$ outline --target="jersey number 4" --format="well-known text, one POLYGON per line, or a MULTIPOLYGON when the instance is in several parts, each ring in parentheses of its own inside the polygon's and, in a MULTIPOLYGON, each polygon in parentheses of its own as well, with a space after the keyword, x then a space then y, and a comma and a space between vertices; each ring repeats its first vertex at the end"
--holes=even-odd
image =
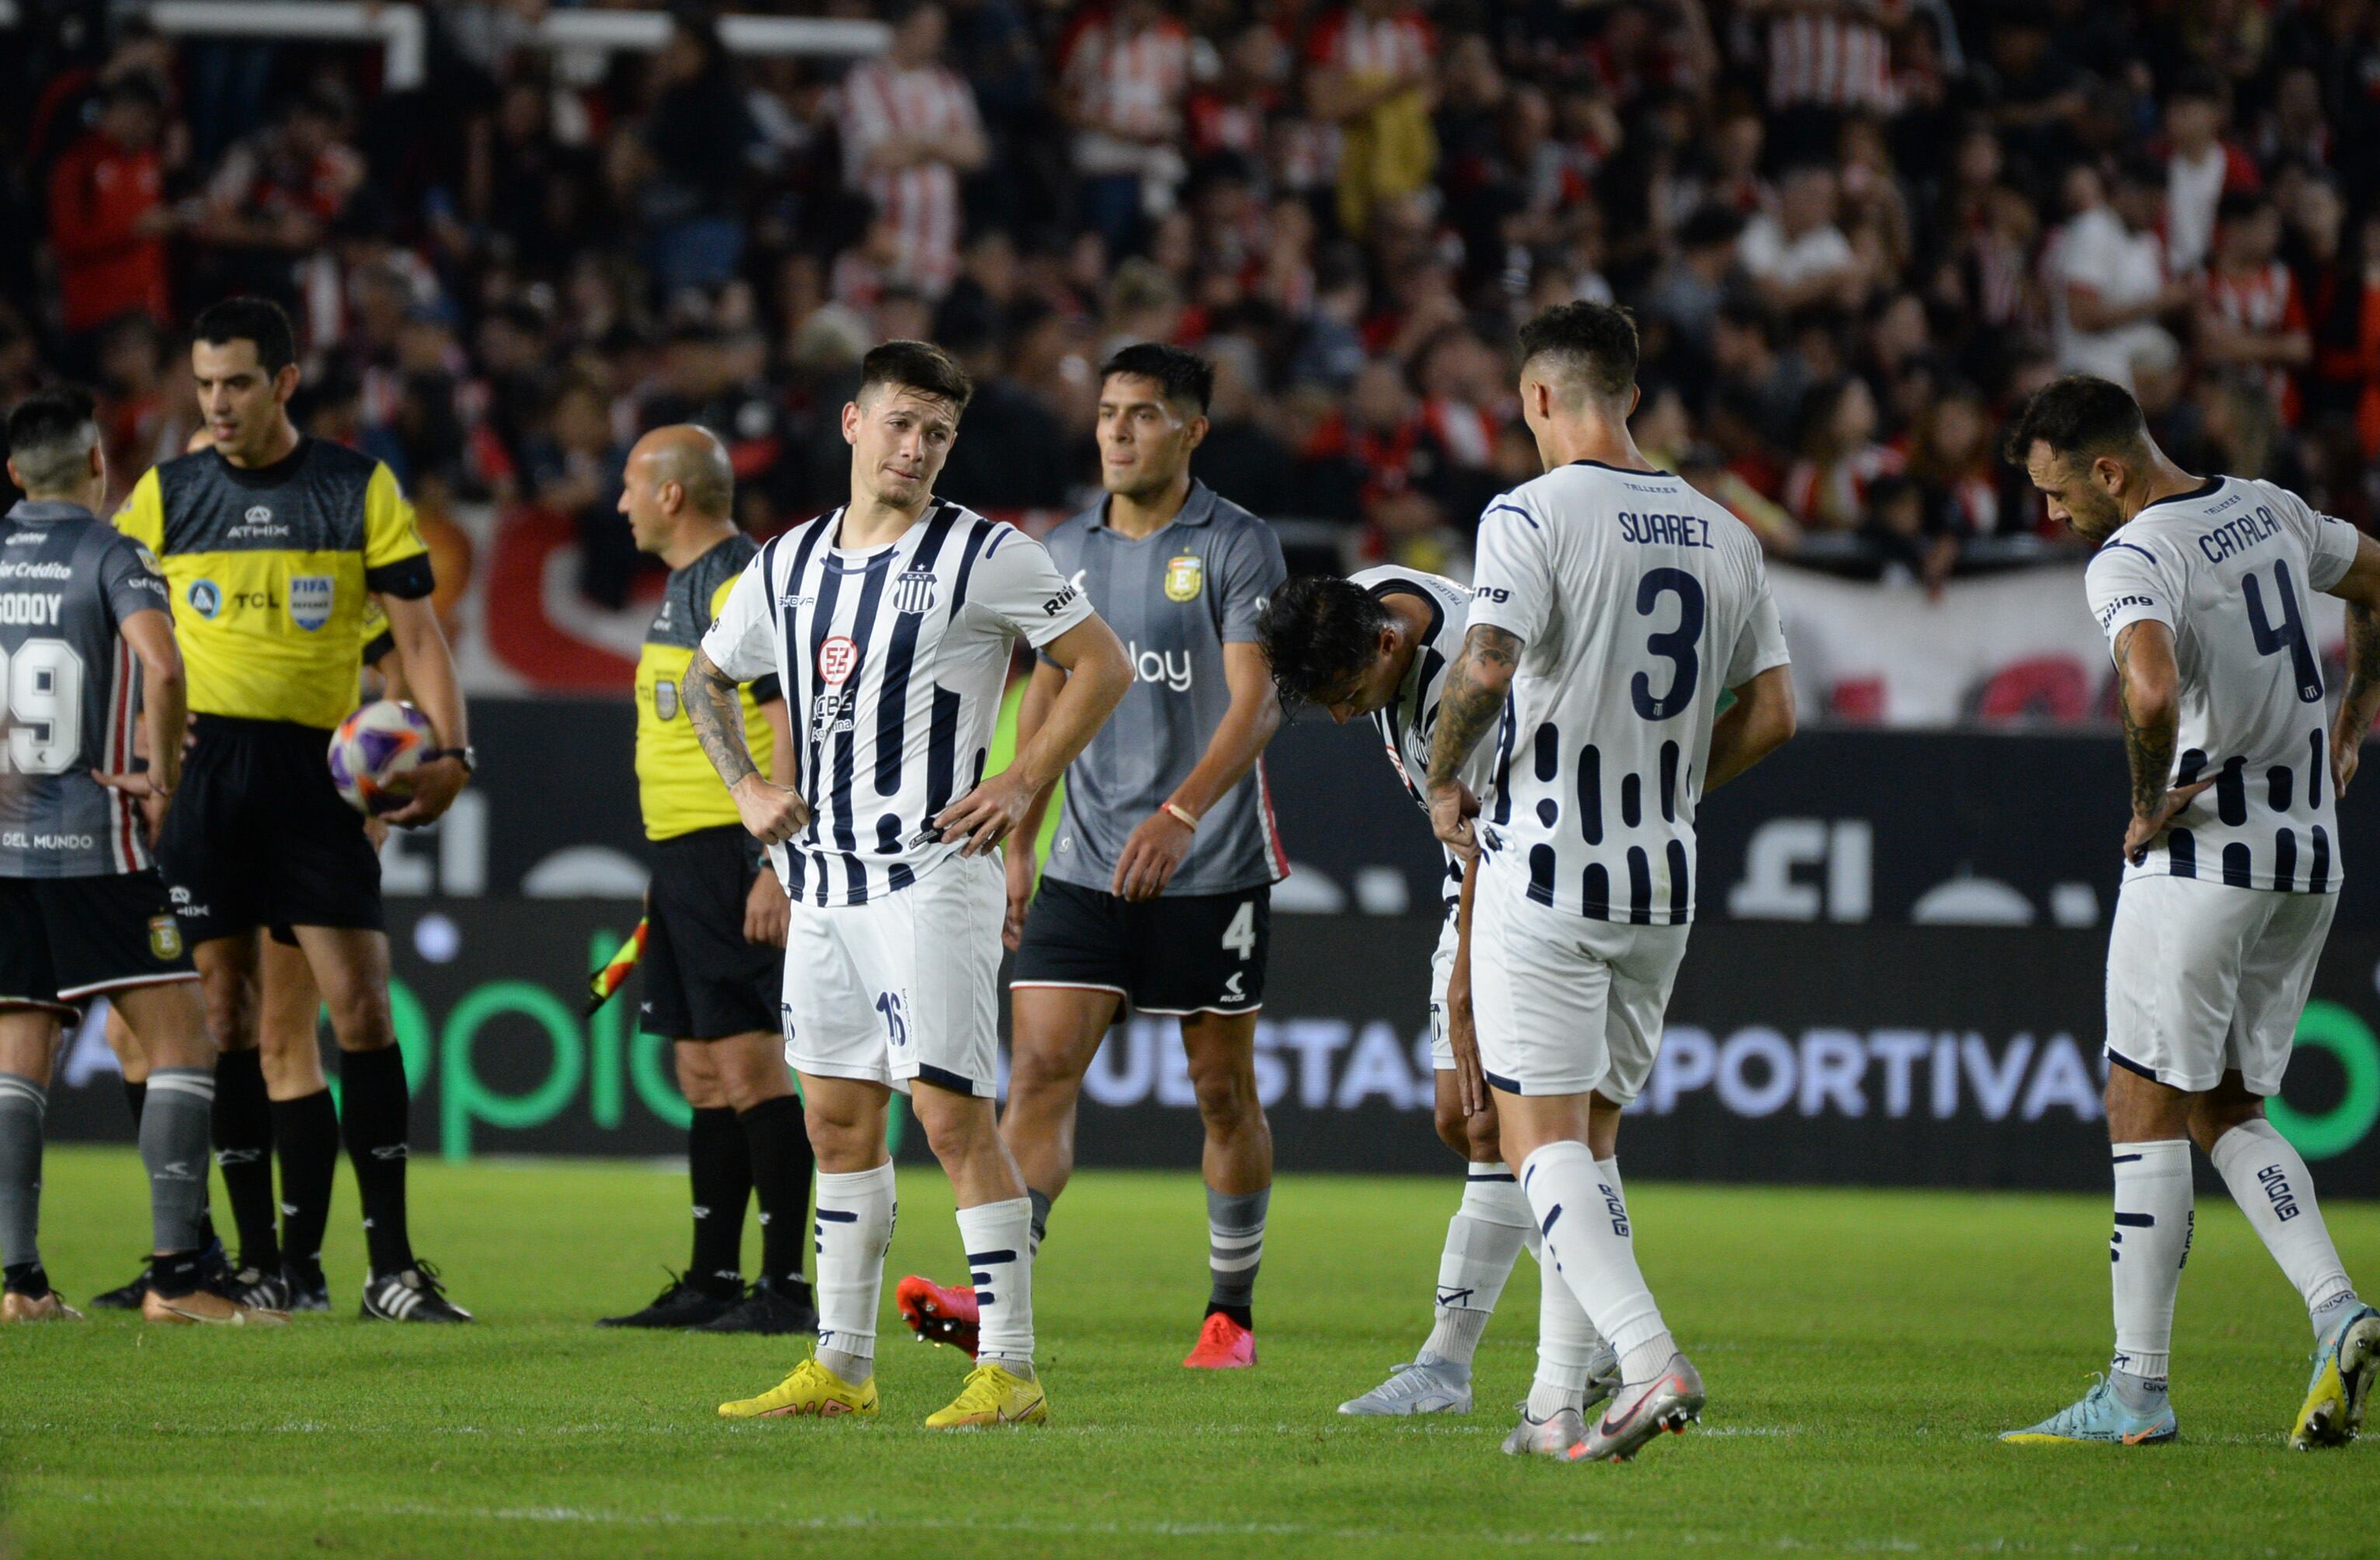
POLYGON ((84 666, 74 647, 57 639, 30 639, 12 653, 0 648, 0 728, 6 731, 6 742, 0 742, 0 772, 55 776, 74 767, 80 746, 84 666))
POLYGON ((1640 616, 1654 618, 1665 595, 1676 594, 1680 613, 1675 628, 1650 633, 1646 648, 1674 664, 1668 691, 1655 697, 1649 674, 1635 673, 1630 689, 1635 713, 1647 721, 1666 721, 1683 712, 1693 701, 1699 676, 1698 645, 1706 619, 1706 597, 1699 580, 1693 575, 1672 567, 1649 569, 1640 579, 1634 602, 1640 616))
POLYGON ((2268 617, 2262 583, 2254 571, 2242 578, 2241 586, 2254 646, 2261 656, 2289 652, 2301 702, 2320 703, 2325 694, 2319 664, 2307 637, 2289 566, 2284 559, 2274 564, 2275 588, 2282 615, 2277 626, 2268 617))

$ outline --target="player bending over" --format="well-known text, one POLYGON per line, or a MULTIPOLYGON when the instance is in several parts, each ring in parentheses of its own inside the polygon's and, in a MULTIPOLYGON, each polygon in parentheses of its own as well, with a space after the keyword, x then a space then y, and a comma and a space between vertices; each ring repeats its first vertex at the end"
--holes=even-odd
POLYGON ((149 1321, 169 1324, 282 1322, 283 1314, 242 1306, 209 1290, 200 1254, 214 1059, 192 965, 150 850, 180 780, 185 683, 164 582, 149 554, 94 517, 109 483, 91 397, 79 392, 49 392, 25 400, 8 416, 8 475, 28 496, 0 519, 0 658, 11 674, 0 682, 0 738, 9 762, 0 791, 0 1322, 77 1319, 51 1287, 37 1249, 43 1115, 61 1024, 91 996, 105 992, 148 1036, 147 1104, 140 1127, 140 1155, 151 1184, 152 1246, 140 1307, 149 1321), (152 758, 146 772, 131 772, 135 656, 152 758))
POLYGON ((2266 481, 2185 473, 2153 443, 2131 395, 2106 380, 2073 374, 2040 390, 2019 414, 2007 445, 2059 520, 2099 547, 2085 574, 2089 603, 2111 640, 2132 783, 2124 874, 2109 940, 2107 990, 2107 1111, 2116 1195, 2110 1250, 2116 1338, 2109 1375, 2071 1406, 2006 1441, 2143 1444, 2174 1439, 2178 1423, 2167 1392, 2173 1309, 2193 1223, 2191 1142, 2197 1142, 2309 1309, 2315 1343, 2312 1381, 2289 1439, 2300 1449, 2354 1438, 2380 1357, 2380 1312, 2359 1300, 2327 1233, 2305 1163, 2265 1118, 2264 1101, 2278 1091, 2344 876, 2336 810, 2380 701, 2380 544, 2266 481), (2313 591, 2348 602, 2349 682, 2336 720, 2327 720, 2320 657, 2308 634, 2313 591))
POLYGON ((770 542, 737 581, 686 671, 687 714, 750 832, 778 850, 777 871, 791 899, 782 1010, 786 1058, 798 1074, 817 1163, 818 1347, 773 1390, 719 1408, 724 1418, 876 1413, 872 1363, 883 1264, 895 1213, 895 1180, 884 1136, 890 1091, 902 1090, 956 1192, 957 1223, 981 1315, 978 1362, 956 1400, 926 1420, 932 1429, 1042 1421, 1048 1408, 1033 1363, 1031 1202, 995 1127, 996 984, 1005 894, 997 847, 1116 706, 1131 677, 1121 644, 1036 541, 931 494, 973 386, 946 353, 923 342, 892 341, 870 351, 842 426, 853 451, 850 504, 770 542), (1038 731, 1001 774, 982 777, 1014 640, 1021 638, 1072 674, 1038 731), (793 786, 763 779, 749 754, 737 684, 774 674, 795 715, 793 786))
MULTIPOLYGON (((1270 884, 1286 874, 1258 755, 1280 724, 1278 701, 1256 638, 1257 613, 1287 571, 1270 528, 1191 478, 1191 456, 1205 435, 1212 366, 1181 347, 1144 343, 1125 347, 1103 364, 1097 420, 1105 499, 1049 533, 1050 554, 1129 641, 1135 678, 1123 703, 1068 770, 1060 831, 1036 892, 1034 851, 1048 795, 1037 796, 1007 859, 1008 944, 1018 950, 1012 985, 1014 1061, 1002 1131, 1029 1188, 1036 1249, 1073 1171, 1075 1123, 1084 1075, 1127 1001, 1144 1013, 1177 1017, 1204 1132, 1210 1290, 1197 1339, 1182 1363, 1189 1369, 1244 1369, 1256 1363, 1253 1304, 1272 1180, 1272 1143, 1254 1073, 1254 1034, 1266 984, 1270 884)), ((897 1291, 901 1312, 921 1336, 971 1348, 975 1318, 967 1289, 910 1276, 897 1291)), ((1031 741, 1070 674, 1045 655, 1019 708, 1018 741, 1031 741)))
MULTIPOLYGON (((1369 717, 1402 783, 1426 812, 1428 801, 1415 776, 1426 774, 1446 676, 1464 637, 1469 603, 1467 589, 1434 574, 1390 566, 1366 570, 1345 579, 1317 576, 1296 578, 1275 593, 1261 621, 1263 642, 1283 704, 1301 701, 1325 709, 1339 723, 1369 717)), ((1475 1043, 1456 1052, 1451 1023, 1454 975, 1459 941, 1475 884, 1449 847, 1442 931, 1432 960, 1430 1010, 1438 1133, 1467 1163, 1464 1196, 1450 1224, 1437 1277, 1434 1328, 1411 1363, 1400 1365, 1384 1384, 1340 1407, 1342 1415, 1469 1413, 1474 1403, 1471 1366, 1480 1337, 1524 1244, 1538 1255, 1536 1222, 1500 1150, 1496 1111, 1479 1073, 1475 1043)), ((1617 1383, 1615 1356, 1593 1335, 1551 1264, 1540 1266, 1545 1302, 1567 1325, 1540 1333, 1538 1383, 1572 1408, 1601 1401, 1617 1383)), ((1476 795, 1488 791, 1494 749, 1482 743, 1466 762, 1461 778, 1476 795)))
POLYGON ((1790 737, 1795 724, 1786 648, 1756 541, 1730 513, 1644 459, 1626 427, 1636 398, 1637 333, 1624 311, 1580 301, 1542 313, 1521 332, 1520 398, 1548 472, 1491 503, 1483 514, 1467 633, 1441 696, 1427 772, 1432 823, 1440 839, 1477 864, 1475 920, 1465 941, 1482 1070, 1496 1104, 1504 1158, 1517 1168, 1544 1246, 1581 1315, 1572 1315, 1550 1285, 1540 1335, 1600 1335, 1618 1352, 1621 1383, 1593 1424, 1541 1378, 1505 1448, 1582 1460, 1627 1458, 1662 1429, 1682 1430, 1704 1406, 1704 1383, 1672 1339, 1639 1271, 1615 1155, 1620 1115, 1648 1077, 1694 913, 1694 809, 1701 794, 1742 773, 1790 737), (1476 797, 1463 778, 1491 730, 1497 731, 1488 789, 1476 797), (1736 701, 1713 722, 1723 688, 1736 701))

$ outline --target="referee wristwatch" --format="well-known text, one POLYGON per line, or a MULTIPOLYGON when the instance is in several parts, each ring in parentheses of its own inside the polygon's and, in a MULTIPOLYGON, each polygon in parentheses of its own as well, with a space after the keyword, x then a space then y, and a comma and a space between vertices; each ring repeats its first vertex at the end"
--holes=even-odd
POLYGON ((451 757, 458 761, 468 774, 476 775, 476 750, 472 745, 431 750, 423 754, 424 762, 451 757))

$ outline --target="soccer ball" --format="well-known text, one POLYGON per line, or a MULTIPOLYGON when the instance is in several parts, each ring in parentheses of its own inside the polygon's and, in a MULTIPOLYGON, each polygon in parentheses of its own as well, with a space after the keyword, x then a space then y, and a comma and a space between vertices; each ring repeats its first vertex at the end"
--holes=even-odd
POLYGON ((387 699, 367 703, 350 714, 335 730, 328 747, 328 768, 335 787, 348 803, 370 816, 398 810, 410 800, 410 775, 433 746, 434 734, 428 717, 412 705, 387 699))

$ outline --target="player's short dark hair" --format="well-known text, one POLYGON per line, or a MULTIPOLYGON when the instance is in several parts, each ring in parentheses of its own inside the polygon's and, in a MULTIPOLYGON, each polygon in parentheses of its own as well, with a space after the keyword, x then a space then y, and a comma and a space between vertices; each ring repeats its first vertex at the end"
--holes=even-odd
POLYGON ((1320 701, 1318 697, 1343 689, 1362 674, 1372 659, 1380 631, 1390 621, 1386 607, 1370 591, 1344 579, 1322 574, 1291 578, 1273 593, 1258 618, 1258 635, 1284 710, 1320 701))
POLYGON ((884 385, 905 389, 951 402, 954 415, 963 411, 973 395, 973 383, 959 363, 940 347, 924 341, 897 339, 876 346, 861 360, 862 379, 855 398, 863 399, 876 386, 884 385))
POLYGON ((1160 386, 1163 399, 1179 407, 1188 407, 1202 416, 1209 406, 1215 372, 1211 361, 1184 348, 1164 343, 1142 342, 1120 348, 1100 366, 1099 378, 1102 386, 1109 378, 1119 374, 1150 379, 1160 386))
POLYGON ((1524 367, 1542 358, 1552 358, 1555 367, 1606 399, 1622 396, 1634 383, 1638 361, 1638 335, 1632 314, 1623 308, 1580 300, 1555 306, 1528 322, 1519 332, 1519 355, 1524 367))
POLYGON ((262 298, 243 296, 220 300, 202 311, 192 326, 192 340, 220 347, 243 339, 254 344, 260 364, 270 376, 297 361, 295 334, 288 316, 277 303, 262 298))
POLYGON ((6 420, 7 454, 28 493, 52 494, 77 486, 88 472, 88 453, 100 440, 92 395, 79 386, 58 386, 31 395, 12 407, 6 420))
POLYGON ((2061 457, 2132 451, 2147 437, 2141 408, 2129 391, 2110 381, 2085 373, 2070 373, 2039 389, 2022 406, 2008 433, 2004 455, 2012 463, 2023 467, 2036 441, 2061 457))

